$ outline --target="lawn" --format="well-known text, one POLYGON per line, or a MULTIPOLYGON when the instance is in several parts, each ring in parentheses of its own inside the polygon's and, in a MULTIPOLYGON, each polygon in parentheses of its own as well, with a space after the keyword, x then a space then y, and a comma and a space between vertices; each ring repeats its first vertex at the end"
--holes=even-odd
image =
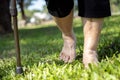
POLYGON ((94 66, 95 65, 90 65, 89 69, 84 69, 82 62, 83 44, 83 28, 81 23, 80 18, 78 18, 74 19, 74 28, 77 39, 77 45, 76 49, 77 55, 76 60, 72 63, 65 63, 59 60, 59 52, 61 51, 63 40, 62 40, 60 31, 59 31, 54 22, 53 23, 45 24, 29 27, 20 28, 19 31, 20 42, 21 52, 22 63, 24 72, 24 74, 20 75, 16 75, 15 70, 16 65, 16 61, 14 43, 14 35, 10 34, 2 36, 0 34, 0 80, 120 80, 120 16, 111 16, 113 17, 106 18, 102 29, 100 41, 98 47, 99 63, 98 67, 94 66))

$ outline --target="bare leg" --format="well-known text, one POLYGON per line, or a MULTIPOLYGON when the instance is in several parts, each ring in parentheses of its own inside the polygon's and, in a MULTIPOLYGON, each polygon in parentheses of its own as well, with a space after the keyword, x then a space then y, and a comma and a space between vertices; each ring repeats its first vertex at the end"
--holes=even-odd
POLYGON ((98 43, 101 30, 103 22, 103 18, 82 18, 83 23, 84 27, 84 46, 83 59, 83 63, 85 67, 89 67, 88 66, 89 63, 93 63, 97 65, 98 61, 97 56, 97 47, 98 43))
POLYGON ((60 59, 64 61, 65 62, 71 62, 75 59, 76 53, 75 51, 76 41, 73 30, 72 26, 73 20, 73 9, 70 14, 67 16, 63 18, 54 17, 55 22, 57 23, 58 27, 62 33, 63 41, 64 39, 64 44, 62 50, 60 54, 60 59))

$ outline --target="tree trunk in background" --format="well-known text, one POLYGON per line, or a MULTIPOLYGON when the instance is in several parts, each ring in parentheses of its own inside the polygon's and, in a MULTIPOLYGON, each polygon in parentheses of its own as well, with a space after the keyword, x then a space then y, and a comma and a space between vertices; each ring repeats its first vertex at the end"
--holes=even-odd
POLYGON ((22 16, 22 19, 25 20, 26 20, 26 16, 24 10, 24 0, 17 0, 18 4, 19 4, 22 16))
POLYGON ((8 33, 13 32, 11 22, 11 17, 9 7, 10 0, 0 0, 0 34, 4 34, 8 33))

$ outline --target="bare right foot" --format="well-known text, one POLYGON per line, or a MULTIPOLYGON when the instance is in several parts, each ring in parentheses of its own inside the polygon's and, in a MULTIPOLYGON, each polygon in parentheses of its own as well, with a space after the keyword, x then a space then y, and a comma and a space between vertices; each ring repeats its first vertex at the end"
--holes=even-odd
POLYGON ((60 59, 64 61, 65 62, 71 62, 75 59, 76 55, 76 50, 75 52, 76 44, 76 39, 74 35, 75 34, 70 34, 72 35, 62 35, 64 42, 64 44, 62 50, 60 54, 60 59))
POLYGON ((98 61, 97 56, 98 58, 96 51, 90 50, 86 50, 83 54, 83 63, 86 69, 87 68, 88 68, 90 63, 92 63, 96 65, 97 66, 98 65, 98 61))

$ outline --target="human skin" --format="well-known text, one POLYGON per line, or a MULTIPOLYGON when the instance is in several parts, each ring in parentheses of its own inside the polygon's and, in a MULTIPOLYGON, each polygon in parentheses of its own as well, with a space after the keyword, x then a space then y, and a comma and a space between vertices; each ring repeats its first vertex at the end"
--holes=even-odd
POLYGON ((104 19, 102 18, 82 18, 82 22, 84 27, 83 29, 84 35, 84 43, 83 58, 83 62, 86 68, 87 67, 88 67, 89 62, 90 63, 94 63, 96 66, 98 62, 97 55, 97 47, 99 40, 100 35, 103 22, 104 19))
MULTIPOLYGON (((88 66, 89 63, 93 63, 97 65, 98 61, 97 56, 97 47, 99 39, 102 26, 103 22, 103 18, 87 18, 83 17, 82 18, 81 17, 82 21, 84 27, 83 29, 84 35, 84 43, 83 58, 83 63, 85 67, 89 67, 88 66)), ((54 17, 53 17, 59 29, 62 33, 62 37, 64 42, 63 45, 63 47, 60 53, 60 59, 64 61, 65 62, 71 62, 75 60, 76 54, 75 47, 76 49, 76 39, 73 29, 73 9, 68 16, 62 18, 54 17)))

